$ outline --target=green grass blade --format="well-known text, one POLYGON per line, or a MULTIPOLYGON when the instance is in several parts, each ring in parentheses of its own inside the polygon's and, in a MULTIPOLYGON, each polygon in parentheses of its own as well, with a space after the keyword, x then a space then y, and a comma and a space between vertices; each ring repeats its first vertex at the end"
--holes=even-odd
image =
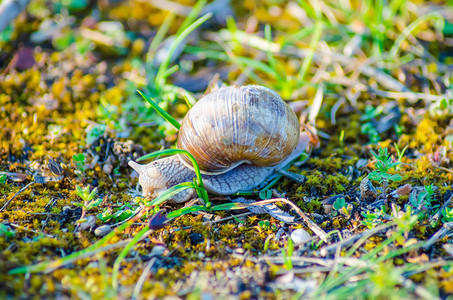
POLYGON ((168 113, 160 107, 149 97, 139 90, 137 90, 137 91, 143 99, 144 99, 153 107, 155 111, 167 121, 171 124, 177 129, 179 130, 181 125, 180 124, 176 119, 175 119, 168 113))
POLYGON ((305 12, 310 18, 316 19, 318 18, 318 14, 316 10, 312 7, 311 2, 303 0, 297 0, 297 2, 305 12))
POLYGON ((383 48, 383 44, 385 31, 385 26, 383 23, 382 13, 383 9, 383 0, 371 0, 370 3, 371 11, 374 17, 374 20, 370 26, 372 34, 373 43, 372 48, 372 52, 374 56, 380 56, 382 52, 383 48))
POLYGON ((395 58, 402 43, 415 29, 427 21, 431 19, 438 22, 436 26, 440 28, 439 29, 443 28, 445 22, 442 16, 437 12, 433 12, 428 14, 427 14, 419 18, 406 27, 396 40, 389 53, 389 57, 388 58, 389 60, 393 60, 395 58))
POLYGON ((260 61, 255 60, 247 57, 236 57, 238 63, 240 63, 242 67, 246 66, 253 69, 254 70, 258 70, 269 75, 274 79, 281 80, 279 75, 276 69, 272 68, 272 66, 268 66, 268 65, 260 61))
MULTIPOLYGON (((267 57, 269 64, 273 71, 277 76, 280 82, 282 79, 280 75, 277 70, 277 65, 276 60, 274 56, 272 51, 268 48, 266 52, 267 53, 267 57)), ((264 32, 265 34, 265 39, 270 43, 272 43, 272 37, 271 26, 268 24, 266 24, 264 32)))
POLYGON ((168 219, 172 219, 189 213, 200 211, 220 211, 225 210, 240 209, 244 209, 245 207, 246 206, 240 203, 224 203, 226 204, 222 204, 214 206, 213 206, 209 209, 205 206, 194 206, 182 208, 169 213, 167 216, 168 219))
POLYGON ((167 55, 161 64, 157 73, 155 83, 156 87, 160 87, 164 85, 166 79, 164 75, 167 71, 172 56, 178 47, 188 35, 212 16, 212 14, 208 13, 200 18, 190 25, 179 34, 178 34, 168 50, 167 55))
POLYGON ((177 151, 181 149, 166 149, 164 150, 156 151, 145 155, 138 158, 137 159, 136 161, 144 161, 153 158, 163 156, 168 156, 180 153, 177 151))
POLYGON ((137 161, 142 161, 151 158, 159 156, 165 156, 177 154, 181 154, 185 155, 191 160, 197 179, 198 187, 201 189, 197 189, 197 192, 200 198, 202 198, 205 202, 207 206, 210 206, 210 202, 208 197, 207 192, 204 188, 204 186, 202 180, 200 169, 195 159, 188 151, 180 149, 165 149, 167 150, 158 151, 145 155, 137 159, 137 161))
POLYGON ((147 203, 146 206, 151 207, 151 206, 155 206, 160 204, 174 195, 182 191, 183 190, 191 188, 198 189, 200 188, 193 183, 191 182, 184 182, 173 186, 169 188, 164 192, 152 200, 147 203))
POLYGON ((164 78, 167 78, 179 70, 179 66, 178 65, 174 65, 174 66, 165 71, 163 75, 164 78))
POLYGON ((261 191, 265 191, 268 190, 274 186, 283 176, 281 175, 277 175, 274 179, 265 186, 261 191))
POLYGON ((112 277, 112 285, 115 291, 117 290, 118 286, 118 280, 119 270, 121 263, 129 252, 140 240, 145 233, 149 230, 149 226, 145 226, 140 232, 136 234, 132 240, 126 245, 118 256, 113 266, 112 277))
MULTIPOLYGON (((247 62, 250 62, 254 60, 252 59, 248 59, 244 57, 237 57, 230 51, 226 51, 230 60, 240 69, 242 73, 246 74, 248 78, 257 83, 263 85, 264 83, 262 79, 253 72, 253 69, 249 68, 251 66, 248 66, 247 62)), ((260 64, 258 63, 260 62, 254 61, 254 63, 253 63, 255 67, 260 64)))
POLYGON ((188 46, 185 48, 185 52, 191 54, 197 55, 201 57, 201 58, 205 58, 214 59, 222 61, 226 61, 229 59, 227 54, 223 52, 214 50, 206 49, 200 48, 202 47, 192 46, 188 46))
POLYGON ((190 92, 189 92, 183 88, 169 84, 168 85, 164 85, 162 89, 163 89, 164 93, 176 94, 179 95, 185 99, 186 104, 189 108, 190 109, 197 101, 190 92))
POLYGON ((120 233, 132 224, 125 222, 98 241, 85 249, 78 251, 59 259, 52 261, 47 261, 28 266, 24 266, 13 269, 8 272, 8 274, 36 273, 42 272, 46 272, 49 270, 54 270, 58 268, 71 263, 82 257, 88 257, 92 253, 94 254, 97 250, 99 248, 109 240, 113 238, 116 234, 120 233))
POLYGON ((154 81, 153 66, 154 55, 156 52, 159 46, 162 42, 163 41, 165 36, 169 29, 169 28, 175 17, 174 13, 169 13, 162 24, 159 28, 150 45, 147 52, 146 61, 146 73, 148 77, 149 78, 147 78, 149 82, 154 81))
POLYGON ((243 205, 242 203, 224 203, 226 204, 221 204, 214 206, 213 206, 211 210, 214 211, 230 210, 237 209, 243 209, 247 207, 247 205, 243 205))
POLYGON ((205 211, 207 210, 206 206, 196 205, 197 206, 192 206, 183 208, 170 212, 167 216, 168 219, 173 219, 175 218, 189 213, 201 211, 205 211))
POLYGON ((320 40, 321 35, 323 28, 323 24, 321 21, 317 21, 315 25, 312 39, 310 45, 310 50, 309 55, 306 56, 302 64, 301 69, 298 76, 298 80, 299 82, 303 82, 308 69, 312 63, 314 52, 320 40))
POLYGON ((285 40, 283 43, 283 45, 289 44, 293 44, 304 39, 305 38, 310 35, 313 34, 314 30, 314 25, 310 25, 310 26, 303 28, 302 28, 298 31, 294 33, 288 34, 285 36, 285 40))
POLYGON ((196 3, 181 25, 176 34, 177 35, 178 35, 183 31, 191 24, 192 24, 197 17, 205 6, 207 2, 207 0, 200 0, 196 2, 196 3))

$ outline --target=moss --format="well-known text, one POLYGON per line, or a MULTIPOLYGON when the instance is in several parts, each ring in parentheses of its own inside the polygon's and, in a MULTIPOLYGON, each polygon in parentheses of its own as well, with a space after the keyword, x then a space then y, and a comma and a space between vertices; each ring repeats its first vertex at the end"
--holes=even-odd
MULTIPOLYGON (((103 1, 96 4, 100 20, 121 20, 130 41, 125 44, 130 53, 108 57, 99 48, 81 56, 74 43, 62 51, 55 50, 51 41, 38 46, 29 37, 46 19, 30 9, 16 20, 11 42, 0 41, 0 113, 0 171, 24 174, 23 181, 13 181, 12 176, 0 185, 0 207, 37 175, 53 176, 46 166, 49 156, 63 166, 64 180, 33 185, 16 196, 5 211, 0 212, 0 221, 7 232, 0 234, 0 264, 1 298, 87 298, 129 298, 155 246, 162 245, 167 249, 162 257, 154 257, 156 262, 143 286, 141 297, 201 297, 205 290, 201 283, 217 291, 215 284, 234 285, 234 297, 241 298, 289 298, 295 296, 293 291, 267 291, 269 283, 288 270, 283 266, 260 260, 261 255, 276 256, 287 247, 287 236, 291 230, 304 226, 289 227, 267 215, 245 217, 243 223, 232 220, 206 225, 204 215, 186 215, 174 220, 165 228, 154 232, 131 251, 121 265, 119 281, 122 287, 115 291, 111 285, 112 267, 121 249, 78 260, 65 267, 44 275, 8 275, 7 271, 15 267, 56 259, 86 248, 99 240, 92 231, 74 232, 82 211, 74 206, 82 202, 73 189, 76 185, 98 187, 98 195, 105 201, 87 212, 91 217, 106 212, 114 215, 126 206, 136 210, 141 200, 131 195, 137 180, 131 179, 127 165, 121 165, 120 158, 107 151, 108 139, 118 142, 132 139, 148 151, 173 146, 177 133, 164 125, 135 94, 135 88, 146 89, 151 94, 156 93, 142 62, 146 60, 147 46, 168 14, 143 1, 112 3, 103 1), (32 47, 36 65, 23 70, 6 66, 23 45, 32 47), (86 139, 88 126, 106 123, 106 132, 98 144, 89 146, 86 139), (76 175, 72 155, 82 153, 87 157, 87 165, 99 158, 99 163, 76 175), (102 163, 111 158, 117 172, 104 174, 102 163), (278 232, 288 233, 269 241, 268 251, 264 253, 264 240, 278 232), (202 235, 202 241, 195 243, 190 240, 194 234, 202 235), (193 281, 193 274, 206 276, 206 280, 193 281), (269 228, 259 224, 262 220, 269 221, 269 228), (241 283, 231 283, 231 273, 241 283), (262 283, 255 282, 261 274, 265 278, 262 283)), ((347 77, 375 89, 383 88, 376 78, 368 78, 346 66, 327 64, 320 67, 313 60, 304 78, 308 84, 299 90, 300 60, 282 52, 275 59, 285 79, 283 83, 256 69, 254 73, 264 84, 277 89, 285 100, 313 99, 319 87, 312 84, 315 77, 330 78, 325 81, 322 107, 317 117, 316 127, 323 133, 320 148, 315 149, 307 164, 289 169, 306 177, 304 185, 285 179, 279 181, 276 188, 327 231, 338 229, 345 238, 365 230, 362 213, 369 208, 359 197, 361 180, 375 168, 373 164, 357 167, 358 159, 371 159, 370 148, 388 147, 393 156, 398 157, 392 143, 408 147, 403 162, 395 172, 403 175, 403 181, 389 183, 389 192, 408 182, 414 187, 434 184, 437 189, 433 204, 441 206, 448 197, 453 180, 452 167, 453 153, 447 150, 440 164, 444 169, 436 168, 431 161, 451 145, 446 136, 453 134, 449 116, 429 116, 422 101, 408 104, 398 99, 402 117, 400 123, 404 130, 401 136, 388 132, 381 134, 382 141, 376 145, 367 145, 369 137, 361 133, 362 117, 366 105, 378 106, 392 100, 363 92, 355 99, 356 87, 333 83, 336 76, 347 77), (348 195, 352 207, 351 214, 325 214, 321 200, 336 194, 348 195), (336 126, 332 124, 332 109, 340 97, 347 99, 335 113, 336 126), (339 138, 343 130, 344 140, 339 138)), ((275 45, 309 48, 312 36, 284 36, 284 32, 299 30, 301 19, 297 11, 278 3, 246 1, 231 3, 237 13, 236 26, 249 32, 261 32, 264 23, 272 26, 275 45)), ((445 81, 435 63, 428 63, 425 70, 405 64, 387 72, 413 91, 435 94, 443 93, 445 81), (420 77, 436 84, 434 88, 419 82, 420 77)), ((176 62, 181 69, 177 73, 210 72, 229 68, 226 80, 233 82, 245 74, 241 67, 231 68, 232 62, 220 62, 184 52, 176 62)), ((453 293, 451 266, 428 270, 410 277, 414 282, 428 287, 439 286, 443 293, 453 293)), ((423 211, 408 238, 422 241, 432 237, 442 226, 441 221, 433 228, 428 222, 432 212, 423 211)), ((81 26, 95 30, 99 23, 92 24, 92 7, 71 16, 71 29, 79 40, 81 26)), ((222 24, 212 18, 188 44, 217 48, 203 38, 222 31, 210 31, 222 24)), ((395 234, 392 228, 360 244, 354 255, 359 257, 395 234)), ((189 108, 182 97, 162 103, 177 118, 183 117, 189 108)), ((259 60, 261 56, 253 46, 249 49, 234 41, 229 44, 235 57, 249 57, 259 60)), ((148 220, 146 216, 107 242, 114 243, 134 236, 148 220)), ((449 255, 439 245, 449 242, 446 238, 428 250, 419 249, 417 255, 428 255, 432 262, 449 255)), ((323 28, 322 39, 326 38, 332 51, 343 47, 336 42, 340 37, 332 26, 323 28)), ((361 31, 366 24, 350 24, 342 11, 326 9, 341 26, 359 26, 361 31)), ((402 237, 379 252, 380 257, 402 247, 408 240, 402 237)), ((394 266, 403 267, 414 254, 409 253, 388 261, 394 266)), ((46 17, 53 23, 53 11, 42 1, 32 1, 31 8, 41 5, 46 17)), ((295 249, 295 255, 319 256, 313 246, 295 249)), ((173 35, 184 20, 178 14, 168 30, 173 35)), ((408 204, 409 195, 390 201, 404 210, 408 204)), ((371 46, 366 38, 359 54, 365 59, 371 46)), ((96 220, 96 226, 121 222, 121 217, 117 216, 108 221, 96 220)), ((391 62, 369 61, 370 67, 387 67, 391 62)), ((300 279, 324 281, 312 274, 298 275, 300 279)), ((172 84, 177 76, 169 76, 165 88, 176 89, 172 84)), ((386 217, 377 217, 380 222, 394 217, 388 208, 386 217)), ((228 217, 233 212, 217 212, 215 216, 228 217)), ((440 42, 435 39, 428 48, 438 47, 440 42)), ((195 1, 179 1, 178 4, 193 5, 195 1)), ((423 27, 424 34, 434 33, 429 27, 423 27)), ((395 42, 385 39, 384 49, 395 42)), ((312 20, 314 12, 308 11, 306 18, 312 20)), ((407 45, 403 43, 400 53, 405 53, 407 45)), ((280 205, 281 210, 291 211, 286 205, 280 205)), ((176 206, 162 204, 169 211, 176 206)), ((58 23, 66 23, 66 14, 58 23)), ((337 241, 335 234, 328 243, 337 241)), ((356 288, 365 286, 361 280, 356 288)), ((406 24, 399 18, 400 27, 406 24)))

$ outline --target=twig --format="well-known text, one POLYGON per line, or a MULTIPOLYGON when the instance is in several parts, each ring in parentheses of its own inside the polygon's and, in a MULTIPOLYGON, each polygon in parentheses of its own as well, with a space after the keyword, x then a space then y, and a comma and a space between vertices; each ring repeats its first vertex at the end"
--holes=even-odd
POLYGON ((316 119, 319 112, 320 111, 323 100, 324 90, 324 85, 320 84, 313 99, 313 101, 311 105, 310 106, 308 119, 311 124, 315 124, 316 123, 316 119))
POLYGON ((402 99, 415 100, 422 99, 426 101, 439 101, 443 99, 447 99, 449 98, 447 94, 441 95, 434 95, 421 93, 411 92, 392 92, 375 89, 370 87, 369 90, 373 93, 379 96, 389 98, 398 99, 402 99))
MULTIPOLYGON (((335 259, 327 259, 308 257, 295 256, 287 257, 289 259, 294 263, 292 264, 303 266, 308 263, 311 264, 315 264, 331 268, 338 263, 344 265, 355 267, 364 268, 368 268, 370 267, 368 262, 363 261, 359 259, 351 258, 339 257, 335 259)), ((285 258, 280 256, 275 257, 267 256, 262 256, 257 259, 258 262, 266 261, 264 262, 269 262, 277 264, 282 264, 285 262, 285 258)))
POLYGON ((327 237, 327 233, 323 230, 316 224, 306 216, 306 215, 300 208, 290 201, 284 198, 275 198, 277 199, 261 200, 263 201, 254 202, 249 204, 237 203, 238 205, 253 206, 257 205, 261 206, 272 203, 278 202, 282 202, 291 206, 301 218, 305 223, 319 238, 325 242, 326 242, 327 237))
POLYGON ((346 102, 346 99, 343 97, 341 97, 332 107, 330 114, 331 114, 331 123, 332 125, 336 125, 336 113, 341 106, 342 105, 346 102))
POLYGON ((422 247, 423 249, 427 249, 433 245, 435 243, 444 237, 453 233, 453 222, 447 222, 449 223, 444 223, 442 228, 437 231, 430 239, 428 239, 422 247))
POLYGON ((402 285, 404 286, 410 290, 412 289, 416 295, 417 295, 422 299, 433 299, 433 300, 437 299, 441 299, 441 298, 433 294, 428 290, 426 288, 419 284, 415 284, 412 280, 400 276, 400 277, 402 281, 402 285))
POLYGON ((444 203, 440 209, 429 219, 429 221, 431 224, 434 220, 437 223, 438 220, 442 211, 450 204, 453 199, 453 192, 449 197, 444 203))
MULTIPOLYGON (((64 261, 64 263, 60 263, 60 261, 56 261, 55 264, 51 263, 50 265, 51 265, 49 269, 44 270, 44 273, 49 273, 63 266, 73 262, 79 259, 86 258, 90 257, 96 254, 107 251, 125 246, 130 243, 133 238, 130 238, 125 240, 112 244, 83 253, 80 256, 64 261)), ((144 234, 140 240, 141 241, 143 240, 150 235, 153 231, 154 230, 150 230, 144 234)))
POLYGON ((225 221, 232 219, 235 219, 240 217, 247 216, 251 214, 253 214, 253 212, 246 212, 246 213, 235 215, 228 217, 223 218, 218 220, 210 221, 203 222, 202 225, 208 225, 225 221))
POLYGON ((421 285, 417 285, 409 279, 408 278, 414 275, 419 274, 433 268, 449 265, 451 266, 451 261, 441 260, 439 261, 427 262, 423 264, 423 266, 418 267, 415 271, 404 272, 404 276, 400 276, 403 285, 408 288, 412 288, 417 295, 424 299, 441 299, 434 295, 433 295, 421 285))
POLYGON ((328 246, 326 246, 320 249, 320 254, 323 256, 327 256, 329 253, 334 252, 339 248, 345 247, 350 245, 354 243, 356 241, 360 239, 364 240, 377 233, 381 231, 386 229, 391 226, 395 224, 392 223, 389 223, 382 225, 362 232, 354 235, 344 240, 328 246))
POLYGON ((422 265, 418 265, 415 270, 409 270, 404 272, 404 276, 408 278, 420 273, 421 273, 433 268, 447 266, 453 266, 453 261, 449 260, 445 260, 441 258, 440 259, 433 261, 428 262, 424 262, 422 265))
MULTIPOLYGON (((314 264, 326 267, 331 267, 332 263, 333 265, 333 260, 328 259, 308 257, 298 256, 292 256, 286 258, 289 259, 293 262, 293 265, 298 266, 304 266, 307 264, 314 264)), ((281 256, 271 256, 265 255, 256 258, 254 257, 250 257, 249 259, 257 263, 260 262, 270 262, 276 264, 284 264, 285 260, 285 258, 281 256)))
POLYGON ((0 212, 5 210, 9 205, 14 198, 22 192, 24 191, 30 186, 36 182, 33 181, 29 183, 21 189, 6 202, 0 210, 0 212))
POLYGON ((51 216, 49 215, 54 216, 58 216, 61 214, 57 214, 48 212, 31 212, 22 210, 18 209, 20 210, 16 210, 27 214, 36 215, 42 215, 51 216))
MULTIPOLYGON (((210 221, 206 221, 201 224, 203 225, 208 225, 225 221, 241 217, 249 215, 254 214, 253 212, 246 212, 246 213, 235 215, 228 217, 223 218, 218 220, 210 221)), ((192 226, 183 226, 185 227, 181 227, 170 229, 170 233, 176 232, 182 230, 186 230, 194 227, 192 226)), ((138 223, 133 223, 133 225, 142 226, 148 224, 147 222, 142 222, 138 223)))
POLYGON ((55 236, 42 232, 38 231, 21 226, 13 223, 8 223, 8 225, 13 227, 27 231, 28 231, 39 234, 45 235, 45 236, 53 238, 55 236))
MULTIPOLYGON (((401 92, 409 92, 410 90, 405 86, 401 83, 389 75, 379 70, 368 65, 363 64, 359 67, 361 72, 366 76, 374 79, 380 84, 387 89, 396 91, 401 92)), ((355 64, 357 60, 353 58, 337 53, 332 53, 316 52, 313 56, 313 60, 319 63, 330 59, 331 60, 339 63, 344 66, 355 64)), ((309 50, 292 47, 287 47, 284 51, 280 51, 284 54, 290 54, 295 55, 299 57, 303 57, 308 56, 309 50)))
MULTIPOLYGON (((291 271, 295 274, 306 274, 304 273, 311 274, 325 272, 327 272, 331 269, 328 267, 317 267, 309 266, 311 267, 299 268, 293 268, 291 271)), ((277 275, 284 274, 288 273, 288 270, 282 268, 282 269, 276 271, 275 274, 277 275)))
POLYGON ((434 163, 432 163, 433 166, 444 171, 448 172, 453 174, 453 170, 451 169, 446 168, 438 165, 434 163))
MULTIPOLYGON (((300 58, 303 58, 309 55, 313 55, 313 60, 317 63, 324 63, 327 61, 333 61, 338 63, 343 66, 348 66, 357 64, 358 60, 341 54, 332 52, 328 53, 324 51, 318 51, 313 54, 310 49, 302 49, 290 46, 283 49, 276 43, 270 42, 266 40, 254 37, 253 38, 246 33, 236 32, 234 36, 225 34, 222 40, 237 39, 242 43, 251 47, 257 48, 263 51, 271 51, 283 55, 293 55, 300 58)), ((359 67, 360 72, 366 76, 375 80, 381 85, 387 89, 398 92, 407 92, 413 94, 406 86, 391 76, 382 71, 367 64, 361 64, 359 67)))
POLYGON ((151 5, 159 9, 166 11, 168 11, 180 16, 185 16, 189 15, 189 14, 192 9, 192 7, 174 2, 173 1, 163 0, 139 0, 139 2, 149 3, 151 5))
POLYGON ((29 2, 29 0, 5 0, 0 3, 0 32, 2 32, 8 25, 8 24, 12 21, 25 9, 29 2))
MULTIPOLYGON (((79 259, 87 258, 100 253, 114 249, 126 246, 131 242, 133 238, 128 238, 130 239, 123 240, 119 242, 90 250, 81 250, 81 252, 76 255, 72 254, 67 257, 64 257, 54 261, 48 262, 42 262, 28 267, 24 267, 28 270, 26 272, 35 273, 39 272, 48 273, 52 272, 57 269, 73 262, 79 259)), ((148 230, 141 238, 139 241, 143 240, 151 234, 154 230, 148 230)), ((19 270, 13 269, 15 270, 10 271, 10 274, 14 274, 22 272, 22 268, 19 268, 19 270)))
POLYGON ((132 299, 138 299, 139 295, 144 283, 148 276, 150 271, 156 260, 156 259, 154 256, 148 263, 144 269, 137 282, 134 288, 132 295, 132 299))

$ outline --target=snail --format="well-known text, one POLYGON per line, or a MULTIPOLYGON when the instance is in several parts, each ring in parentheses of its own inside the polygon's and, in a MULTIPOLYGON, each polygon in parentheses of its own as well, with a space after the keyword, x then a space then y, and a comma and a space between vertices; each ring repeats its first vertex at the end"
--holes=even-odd
MULTIPOLYGON (((265 87, 255 85, 222 87, 203 97, 188 112, 182 122, 178 135, 177 148, 186 150, 193 155, 200 168, 205 189, 212 194, 228 195, 243 191, 249 191, 258 186, 277 170, 279 170, 301 155, 310 142, 309 134, 300 132, 300 126, 295 113, 280 97, 275 91, 265 87)), ((184 155, 178 155, 162 158, 145 165, 141 165, 133 161, 129 161, 129 165, 139 174, 139 182, 143 190, 143 196, 155 197, 174 185, 184 182, 192 182, 196 175, 189 159, 184 155)), ((180 203, 192 199, 196 194, 192 188, 176 194, 171 200, 180 203)))

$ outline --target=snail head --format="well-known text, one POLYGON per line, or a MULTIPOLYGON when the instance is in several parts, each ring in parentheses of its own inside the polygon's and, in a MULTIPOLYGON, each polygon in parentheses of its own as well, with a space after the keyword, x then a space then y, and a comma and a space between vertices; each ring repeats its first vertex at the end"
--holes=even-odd
POLYGON ((166 176, 163 176, 161 169, 158 165, 153 163, 146 165, 142 165, 137 163, 133 161, 129 161, 128 163, 139 175, 139 183, 143 190, 143 197, 149 197, 154 198, 156 197, 167 189, 167 183, 166 176))
MULTIPOLYGON (((173 186, 183 182, 191 182, 195 176, 193 171, 185 167, 183 163, 178 158, 178 156, 172 156, 168 157, 162 158, 145 165, 141 165, 133 161, 129 161, 128 163, 133 169, 139 173, 139 183, 142 188, 144 197, 155 198, 173 186)), ((186 202, 196 196, 196 193, 194 189, 186 189, 174 195, 167 199, 168 201, 178 203, 186 202)))

